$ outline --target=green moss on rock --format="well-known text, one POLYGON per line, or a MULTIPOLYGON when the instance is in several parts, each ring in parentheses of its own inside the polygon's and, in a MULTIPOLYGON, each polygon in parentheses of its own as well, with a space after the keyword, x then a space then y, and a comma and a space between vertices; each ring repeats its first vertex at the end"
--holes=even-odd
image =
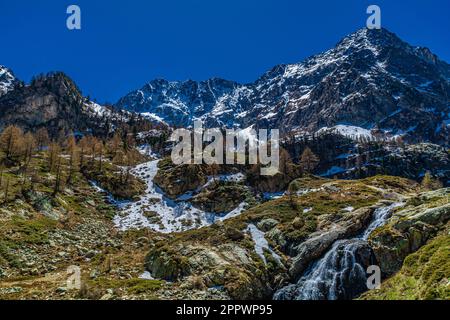
POLYGON ((445 233, 435 238, 416 252, 407 256, 400 271, 392 277, 383 283, 380 290, 372 290, 363 295, 360 299, 375 300, 430 300, 435 299, 446 300, 450 300, 450 237, 447 230, 445 233))

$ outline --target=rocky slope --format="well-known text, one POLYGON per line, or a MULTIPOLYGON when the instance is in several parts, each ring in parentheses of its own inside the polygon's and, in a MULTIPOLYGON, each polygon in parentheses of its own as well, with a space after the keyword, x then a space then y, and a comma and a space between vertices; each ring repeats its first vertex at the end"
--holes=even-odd
POLYGON ((156 80, 122 98, 116 105, 117 108, 141 112, 175 126, 190 126, 195 118, 203 119, 208 126, 239 126, 244 128, 253 125, 265 128, 280 128, 285 134, 293 130, 303 133, 343 124, 372 129, 376 128, 395 134, 408 136, 420 141, 442 142, 448 134, 450 115, 450 66, 441 60, 428 49, 409 45, 387 30, 372 30, 362 29, 346 37, 334 48, 326 52, 312 57, 301 63, 276 66, 253 83, 245 85, 219 79, 213 79, 203 82, 168 82, 164 80, 156 80))
POLYGON ((299 181, 296 185, 296 193, 249 209, 238 216, 215 224, 209 227, 168 236, 153 247, 147 257, 146 267, 155 277, 180 282, 198 283, 203 287, 219 287, 231 297, 237 299, 253 299, 270 298, 275 291, 292 277, 296 277, 295 272, 289 270, 298 269, 298 275, 302 272, 293 258, 303 252, 304 270, 310 262, 319 257, 333 242, 356 234, 369 223, 374 207, 380 198, 387 197, 390 192, 406 192, 411 190, 406 181, 402 181, 394 187, 391 179, 382 177, 359 183, 355 181, 351 182, 308 179, 299 181), (328 237, 329 241, 320 241, 321 249, 307 244, 318 238, 324 239, 328 237))

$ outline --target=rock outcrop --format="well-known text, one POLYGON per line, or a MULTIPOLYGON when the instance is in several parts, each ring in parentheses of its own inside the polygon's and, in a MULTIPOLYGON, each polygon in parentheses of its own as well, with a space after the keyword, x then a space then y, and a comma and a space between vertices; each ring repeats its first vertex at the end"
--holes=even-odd
POLYGON ((198 188, 206 184, 207 180, 207 173, 202 165, 179 165, 177 166, 173 165, 170 159, 166 158, 158 164, 159 169, 157 174, 154 179, 154 183, 158 185, 169 197, 174 199, 189 191, 194 191, 198 188))
POLYGON ((267 271, 262 268, 259 262, 255 257, 248 249, 237 244, 230 243, 226 243, 213 247, 196 244, 180 244, 170 249, 166 247, 153 249, 146 258, 146 267, 154 277, 172 281, 175 280, 182 280, 187 285, 195 285, 208 288, 219 287, 223 287, 232 299, 264 299, 270 298, 272 290, 270 286, 271 281, 267 271))

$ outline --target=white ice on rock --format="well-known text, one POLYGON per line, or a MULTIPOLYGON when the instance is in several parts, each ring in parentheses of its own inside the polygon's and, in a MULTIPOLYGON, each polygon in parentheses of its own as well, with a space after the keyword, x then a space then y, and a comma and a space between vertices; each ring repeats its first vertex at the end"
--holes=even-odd
POLYGON ((317 133, 318 134, 332 132, 348 137, 352 139, 356 139, 364 137, 367 138, 373 138, 373 136, 370 130, 355 126, 347 125, 337 125, 335 126, 330 128, 326 127, 321 128, 317 133))
POLYGON ((150 272, 148 271, 146 271, 140 275, 139 278, 139 279, 148 280, 154 280, 154 279, 150 272))
POLYGON ((153 158, 157 158, 158 157, 157 154, 154 153, 150 145, 146 144, 142 145, 137 148, 139 152, 143 155, 153 158))
POLYGON ((247 229, 250 233, 255 244, 255 250, 257 254, 261 257, 265 264, 267 263, 266 259, 264 255, 264 249, 268 250, 272 255, 273 258, 280 264, 281 264, 281 260, 279 255, 274 252, 269 246, 268 242, 265 238, 265 236, 264 232, 260 231, 254 224, 249 224, 247 229))
POLYGON ((201 189, 203 189, 207 187, 217 180, 219 181, 230 182, 234 182, 238 183, 243 181, 245 177, 242 173, 238 173, 234 174, 227 174, 219 175, 215 177, 211 176, 208 177, 208 180, 206 184, 201 187, 201 189))

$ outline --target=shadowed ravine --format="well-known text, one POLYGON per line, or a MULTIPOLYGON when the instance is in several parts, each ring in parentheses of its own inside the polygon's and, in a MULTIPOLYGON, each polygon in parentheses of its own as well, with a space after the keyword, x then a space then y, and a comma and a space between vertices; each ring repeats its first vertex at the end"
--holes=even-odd
POLYGON ((336 241, 329 251, 319 260, 312 264, 296 284, 289 285, 277 291, 274 296, 274 300, 334 300, 351 299, 356 297, 367 290, 367 276, 366 271, 369 266, 377 263, 370 247, 367 242, 369 235, 378 227, 384 224, 390 216, 394 208, 402 204, 396 203, 389 206, 376 209, 374 213, 374 219, 361 235, 352 239, 336 241))

